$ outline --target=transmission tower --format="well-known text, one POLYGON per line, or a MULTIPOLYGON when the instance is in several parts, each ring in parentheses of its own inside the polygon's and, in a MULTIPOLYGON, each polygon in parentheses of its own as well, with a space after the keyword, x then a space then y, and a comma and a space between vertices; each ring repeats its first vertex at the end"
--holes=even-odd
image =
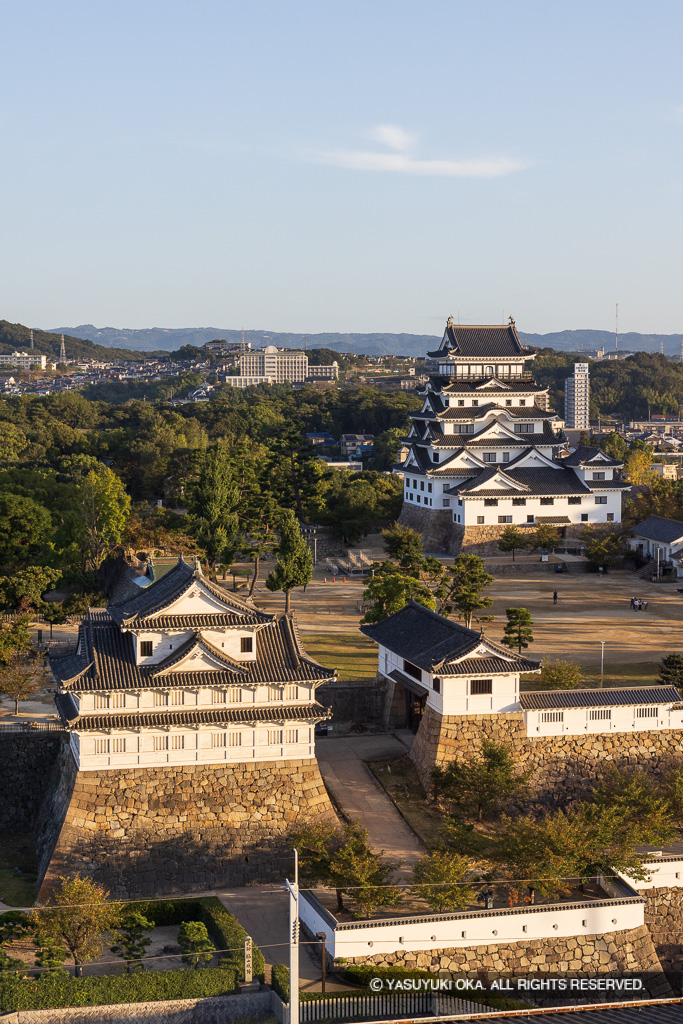
POLYGON ((59 360, 62 363, 66 363, 66 356, 65 345, 64 334, 61 334, 61 340, 59 360))
POLYGON ((30 329, 30 349, 34 351, 34 333, 33 329, 30 329))

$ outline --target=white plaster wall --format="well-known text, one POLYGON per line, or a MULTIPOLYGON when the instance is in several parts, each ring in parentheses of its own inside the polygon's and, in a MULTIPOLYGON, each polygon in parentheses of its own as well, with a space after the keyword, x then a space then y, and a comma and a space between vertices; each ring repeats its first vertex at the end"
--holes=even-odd
MULTIPOLYGON (((531 737, 569 735, 587 735, 593 733, 624 733, 640 731, 659 731, 683 728, 683 711, 674 711, 670 705, 658 705, 658 717, 636 717, 637 706, 610 707, 611 719, 590 719, 590 709, 582 708, 574 708, 562 709, 563 721, 542 722, 543 712, 535 710, 525 711, 524 715, 527 734, 531 737)), ((610 691, 606 691, 607 699, 610 691)))
POLYGON ((307 723, 293 722, 288 725, 271 724, 267 726, 236 726, 207 725, 193 728, 100 731, 81 734, 72 733, 70 739, 71 751, 81 771, 103 769, 205 763, 242 763, 247 762, 314 758, 314 727, 307 723), (155 737, 168 738, 168 749, 155 749, 155 737), (177 749, 173 746, 173 737, 182 737, 183 746, 177 749), (281 742, 272 742, 273 731, 282 733, 281 742), (125 741, 125 750, 116 750, 115 741, 125 741), (215 736, 225 737, 225 742, 215 743, 215 736), (233 737, 239 737, 239 742, 235 744, 233 737))
POLYGON ((391 919, 335 929, 302 895, 299 901, 300 918, 313 933, 326 932, 328 950, 333 957, 358 957, 406 951, 428 951, 443 948, 465 948, 477 945, 582 936, 634 929, 644 924, 644 904, 640 902, 617 905, 611 901, 579 904, 559 904, 541 908, 492 912, 482 911, 450 917, 446 915, 433 915, 423 920, 412 918, 405 920, 391 919))
POLYGON ((553 505, 542 505, 539 497, 530 497, 520 494, 527 501, 524 506, 513 505, 513 497, 498 497, 498 506, 485 506, 485 498, 464 497, 462 506, 458 505, 456 497, 452 503, 453 514, 461 516, 460 522, 465 526, 490 525, 505 525, 498 523, 498 516, 512 516, 512 525, 527 525, 527 516, 542 517, 566 516, 572 524, 582 524, 581 514, 588 514, 587 524, 607 522, 607 513, 613 514, 615 523, 621 522, 621 491, 605 491, 602 496, 607 496, 607 504, 596 504, 594 493, 581 495, 581 504, 569 504, 567 495, 554 497, 553 505), (484 524, 478 524, 476 520, 480 516, 484 516, 484 524))
MULTIPOLYGON (((178 650, 184 642, 192 637, 195 631, 190 629, 168 630, 157 630, 149 629, 134 635, 137 665, 150 665, 157 664, 178 650), (152 656, 142 658, 140 654, 140 645, 142 641, 150 641, 154 644, 152 656)), ((247 662, 256 660, 258 633, 247 629, 207 630, 201 629, 202 634, 208 642, 234 660, 247 662), (241 653, 241 637, 251 637, 253 641, 253 652, 241 653)))
POLYGON ((644 880, 634 879, 627 875, 621 874, 622 878, 631 886, 640 892, 655 888, 683 888, 683 858, 667 857, 658 858, 654 857, 644 863, 644 870, 648 872, 648 878, 644 880))
POLYGON ((209 708, 224 704, 250 705, 295 704, 315 702, 315 687, 310 684, 287 684, 270 687, 265 685, 251 686, 237 686, 168 687, 168 676, 158 687, 136 691, 117 691, 98 694, 87 692, 73 695, 80 707, 80 713, 91 713, 116 715, 129 710, 150 711, 161 708, 209 708), (214 694, 221 695, 226 693, 226 700, 214 700, 214 694))

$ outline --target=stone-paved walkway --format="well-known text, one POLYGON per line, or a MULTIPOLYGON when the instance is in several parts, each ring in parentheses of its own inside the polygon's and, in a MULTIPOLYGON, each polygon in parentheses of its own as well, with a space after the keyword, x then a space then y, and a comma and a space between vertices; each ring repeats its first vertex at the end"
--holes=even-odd
POLYGON ((383 849, 388 857, 404 861, 401 875, 407 875, 417 860, 425 854, 424 849, 364 762, 385 757, 398 756, 406 753, 406 746, 393 735, 385 734, 368 734, 370 735, 320 738, 316 742, 316 753, 324 782, 334 800, 348 818, 359 820, 368 831, 371 846, 378 852, 383 849))

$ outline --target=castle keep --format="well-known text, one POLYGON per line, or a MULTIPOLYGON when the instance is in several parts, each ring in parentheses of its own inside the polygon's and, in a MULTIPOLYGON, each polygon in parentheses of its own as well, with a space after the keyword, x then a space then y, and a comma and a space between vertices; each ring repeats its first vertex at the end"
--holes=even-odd
POLYGON ((314 727, 330 713, 315 701, 316 687, 333 679, 333 674, 305 655, 292 616, 271 616, 221 589, 181 559, 168 574, 126 600, 89 612, 80 629, 76 648, 65 656, 51 658, 51 668, 60 688, 55 703, 70 740, 59 781, 45 807, 41 859, 44 890, 64 866, 84 868, 111 886, 115 895, 184 891, 203 885, 236 884, 274 871, 281 838, 297 815, 334 817, 314 756, 314 727))
POLYGON ((404 461, 394 469, 404 477, 404 503, 400 521, 423 532, 427 549, 488 552, 495 549, 495 542, 508 524, 531 530, 544 523, 568 535, 586 525, 617 523, 621 521, 622 464, 597 448, 582 447, 571 453, 567 448, 562 419, 548 410, 548 389, 536 384, 528 367, 536 353, 522 346, 512 317, 506 326, 460 326, 449 320, 439 349, 428 354, 426 368, 431 377, 423 392, 423 407, 411 416, 413 423, 404 443, 410 448, 404 461))

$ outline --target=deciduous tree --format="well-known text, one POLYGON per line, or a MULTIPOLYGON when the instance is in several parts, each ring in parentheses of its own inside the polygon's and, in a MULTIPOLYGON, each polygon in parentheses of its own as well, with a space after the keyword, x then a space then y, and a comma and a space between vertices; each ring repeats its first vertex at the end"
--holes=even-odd
POLYGON ((75 502, 76 521, 75 530, 82 553, 85 570, 94 570, 98 568, 108 551, 120 542, 130 511, 131 501, 120 478, 108 466, 100 465, 97 470, 91 470, 76 489, 75 502))
POLYGON ((43 656, 37 652, 32 652, 25 654, 16 654, 6 660, 0 666, 0 692, 15 702, 15 715, 19 715, 19 705, 20 701, 28 700, 37 693, 45 678, 45 668, 43 656))
POLYGON ((523 796, 528 790, 532 771, 521 771, 515 763, 512 751, 506 744, 484 740, 481 752, 466 758, 454 760, 443 766, 437 766, 432 769, 431 775, 438 798, 446 801, 453 811, 468 817, 476 816, 478 820, 497 810, 509 800, 523 796))
POLYGON ((422 899, 437 913, 460 910, 469 906, 476 898, 476 891, 468 881, 472 868, 471 862, 465 857, 448 851, 436 850, 417 862, 413 869, 413 892, 418 898, 422 899))
POLYGON ((32 915, 36 928, 52 939, 66 946, 74 961, 76 978, 82 975, 82 965, 100 956, 103 948, 103 938, 105 934, 114 930, 120 917, 121 903, 109 900, 109 892, 101 885, 77 874, 68 878, 62 877, 49 902, 44 905, 37 905, 32 915))
POLYGON ((403 526, 397 522, 381 532, 388 557, 396 560, 402 568, 411 568, 420 565, 424 559, 423 542, 421 534, 409 527, 403 526))
POLYGON ((582 672, 580 666, 568 660, 554 659, 543 663, 538 681, 534 683, 534 689, 543 690, 555 690, 580 688, 582 681, 582 672))

